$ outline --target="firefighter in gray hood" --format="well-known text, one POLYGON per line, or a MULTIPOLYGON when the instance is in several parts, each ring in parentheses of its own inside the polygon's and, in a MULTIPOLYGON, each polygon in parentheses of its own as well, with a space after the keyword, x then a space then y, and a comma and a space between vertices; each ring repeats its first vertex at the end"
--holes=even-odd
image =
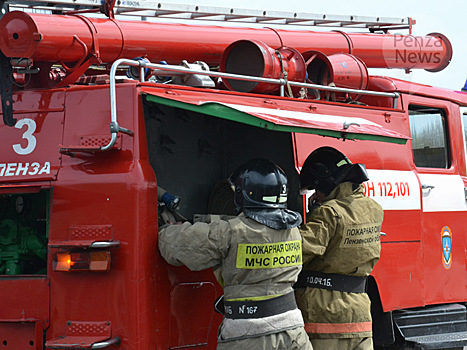
POLYGON ((159 235, 159 249, 162 255, 170 264, 186 266, 193 271, 211 268, 219 269, 221 273, 220 282, 224 289, 224 318, 219 328, 217 349, 278 349, 289 350, 296 349, 311 350, 312 346, 304 329, 303 317, 297 307, 292 287, 296 281, 302 267, 301 238, 298 227, 302 221, 300 215, 286 208, 288 190, 286 174, 273 163, 264 159, 254 159, 241 166, 230 176, 229 181, 234 191, 235 202, 239 215, 227 221, 221 220, 209 223, 198 222, 193 224, 187 222, 177 225, 171 225, 162 230, 159 235))
POLYGON ((306 224, 301 229, 303 240, 303 261, 304 267, 296 287, 300 287, 296 291, 297 302, 303 313, 306 329, 315 350, 337 349, 342 350, 373 350, 372 335, 372 322, 370 310, 370 300, 366 292, 366 280, 380 256, 380 230, 383 219, 383 210, 379 204, 364 195, 362 182, 369 180, 364 164, 352 164, 345 155, 331 147, 321 147, 310 154, 304 164, 300 173, 300 183, 303 190, 314 189, 316 194, 311 198, 318 199, 320 205, 312 212, 306 224))

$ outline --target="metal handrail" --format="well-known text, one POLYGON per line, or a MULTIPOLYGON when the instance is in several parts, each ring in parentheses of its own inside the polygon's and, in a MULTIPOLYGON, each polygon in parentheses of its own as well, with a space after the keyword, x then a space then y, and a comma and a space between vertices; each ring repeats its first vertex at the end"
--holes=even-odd
MULTIPOLYGON (((105 146, 100 147, 100 151, 107 151, 113 148, 116 142, 118 133, 123 132, 131 135, 134 133, 128 129, 122 128, 118 125, 117 119, 116 102, 116 72, 119 65, 124 62, 129 65, 136 66, 140 66, 139 61, 136 61, 124 59, 119 59, 112 64, 110 72, 110 100, 111 118, 110 129, 111 135, 111 139, 109 143, 105 146)), ((141 77, 145 75, 140 74, 141 77)))
POLYGON ((92 345, 91 349, 102 349, 107 347, 111 345, 120 345, 121 341, 122 340, 118 337, 117 337, 107 341, 95 343, 92 345))
POLYGON ((280 85, 280 90, 281 96, 284 96, 284 89, 285 85, 301 87, 334 92, 341 92, 373 96, 390 97, 394 99, 393 108, 397 108, 397 102, 400 94, 396 92, 383 92, 343 88, 291 81, 284 79, 275 79, 250 76, 228 73, 198 70, 177 66, 151 63, 143 60, 139 60, 119 59, 113 63, 110 72, 110 90, 111 118, 110 131, 112 135, 111 139, 108 145, 101 147, 100 151, 106 151, 112 149, 117 139, 118 132, 133 134, 130 130, 120 127, 117 122, 116 99, 116 76, 117 68, 123 64, 140 68, 140 81, 144 83, 144 74, 142 74, 145 68, 153 69, 153 75, 161 75, 168 72, 203 75, 237 80, 249 81, 276 84, 280 85))
POLYGON ((118 241, 97 241, 90 244, 89 248, 93 248, 97 249, 102 248, 119 248, 120 246, 120 242, 118 241))

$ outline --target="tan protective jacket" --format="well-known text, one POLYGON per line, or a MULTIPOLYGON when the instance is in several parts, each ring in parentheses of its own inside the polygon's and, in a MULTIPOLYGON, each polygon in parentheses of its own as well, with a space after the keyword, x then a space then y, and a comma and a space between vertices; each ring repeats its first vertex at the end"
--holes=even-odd
MULTIPOLYGON (((162 255, 171 265, 185 265, 191 270, 203 270, 209 268, 221 268, 225 300, 233 301, 248 300, 260 300, 276 297, 293 291, 292 287, 302 267, 301 244, 301 236, 298 228, 275 230, 242 215, 227 221, 220 220, 208 224, 199 222, 192 225, 188 221, 181 225, 172 225, 159 232, 159 249, 162 255)), ((281 314, 257 319, 234 319, 224 318, 219 334, 219 341, 236 339, 280 332, 284 330, 303 326, 303 319, 299 310, 295 309, 281 314)))
MULTIPOLYGON (((354 191, 350 182, 346 182, 338 185, 325 200, 325 202, 312 213, 309 222, 302 226, 304 270, 309 270, 327 273, 357 276, 369 276, 380 256, 380 230, 383 219, 383 211, 380 205, 373 200, 365 196, 363 192, 363 184, 354 191)), ((307 333, 313 338, 347 338, 372 336, 372 328, 369 296, 365 293, 350 293, 309 287, 296 290, 297 303, 303 314, 307 333)))

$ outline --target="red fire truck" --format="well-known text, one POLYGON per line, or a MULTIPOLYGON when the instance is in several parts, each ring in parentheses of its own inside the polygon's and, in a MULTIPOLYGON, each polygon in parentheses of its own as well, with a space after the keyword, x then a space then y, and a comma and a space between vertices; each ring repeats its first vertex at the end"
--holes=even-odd
POLYGON ((368 292, 372 300, 375 343, 376 347, 435 349, 460 348, 467 344, 466 300, 467 198, 466 142, 467 128, 467 94, 385 77, 368 75, 368 68, 425 69, 434 73, 447 67, 453 54, 449 40, 440 33, 412 36, 412 18, 366 18, 155 3, 148 1, 40 0, 4 2, 0 28, 2 117, 0 128, 0 349, 118 349, 127 350, 216 348, 216 330, 222 318, 212 305, 223 293, 211 271, 192 272, 185 268, 169 266, 157 252, 158 226, 172 213, 175 197, 182 198, 175 213, 195 221, 231 213, 231 194, 223 181, 242 162, 257 157, 271 159, 287 172, 291 189, 288 202, 291 209, 304 213, 304 198, 298 191, 298 172, 309 153, 319 146, 332 146, 344 152, 353 162, 365 163, 371 179, 365 183, 366 194, 380 203, 385 210, 381 257, 371 277, 368 292), (340 27, 338 31, 310 29, 310 25, 340 27), (220 20, 220 25, 191 21, 195 19, 220 20))

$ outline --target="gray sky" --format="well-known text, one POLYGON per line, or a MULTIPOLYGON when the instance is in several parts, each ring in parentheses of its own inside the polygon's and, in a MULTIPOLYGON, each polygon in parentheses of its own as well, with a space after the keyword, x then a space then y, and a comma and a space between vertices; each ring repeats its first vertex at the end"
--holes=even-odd
MULTIPOLYGON (((371 69, 369 74, 391 76, 406 80, 456 90, 460 90, 464 85, 467 75, 467 0, 426 0, 422 1, 404 0, 379 1, 375 0, 323 0, 319 1, 305 0, 287 0, 283 1, 271 0, 167 0, 163 2, 241 8, 261 9, 283 11, 304 12, 322 14, 393 17, 413 17, 417 22, 413 28, 413 35, 424 35, 434 32, 443 33, 451 42, 454 54, 450 65, 441 72, 433 73, 422 70, 415 70, 409 74, 397 69, 371 69)), ((409 33, 405 30, 398 32, 400 35, 409 33)))

